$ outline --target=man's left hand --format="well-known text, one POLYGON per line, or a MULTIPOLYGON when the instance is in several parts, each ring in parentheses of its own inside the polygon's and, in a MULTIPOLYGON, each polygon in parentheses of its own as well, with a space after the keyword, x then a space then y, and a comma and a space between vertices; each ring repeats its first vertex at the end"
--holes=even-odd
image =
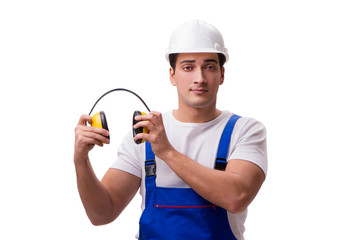
POLYGON ((144 139, 150 143, 151 143, 154 154, 161 159, 168 153, 174 150, 174 149, 168 140, 163 123, 162 117, 161 113, 153 111, 146 115, 139 115, 135 117, 135 120, 140 121, 134 125, 134 129, 141 127, 145 127, 149 129, 150 133, 140 133, 136 135, 134 139, 135 141, 139 139, 144 139))

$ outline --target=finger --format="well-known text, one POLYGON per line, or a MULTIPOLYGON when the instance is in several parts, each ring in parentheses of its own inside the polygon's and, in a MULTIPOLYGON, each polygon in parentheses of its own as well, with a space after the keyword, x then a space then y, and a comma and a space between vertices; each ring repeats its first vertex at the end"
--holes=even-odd
POLYGON ((155 112, 150 112, 149 114, 145 115, 139 115, 135 117, 135 120, 140 122, 143 121, 148 121, 152 123, 152 124, 156 126, 157 125, 160 123, 162 123, 162 120, 161 113, 155 112))
POLYGON ((137 117, 136 115, 134 119, 137 121, 143 121, 150 120, 150 119, 149 115, 137 115, 137 117))
POLYGON ((108 144, 109 142, 110 144, 110 139, 103 135, 92 132, 85 132, 84 131, 83 136, 90 139, 93 139, 100 142, 108 144))
POLYGON ((150 142, 149 140, 150 134, 142 133, 137 134, 134 138, 134 141, 136 141, 140 139, 144 139, 146 141, 150 142))
POLYGON ((91 146, 92 145, 96 145, 100 147, 103 147, 104 143, 103 142, 93 138, 87 137, 84 136, 82 142, 85 145, 91 146))
POLYGON ((86 122, 89 122, 91 125, 92 119, 92 117, 90 115, 84 114, 82 115, 81 116, 79 120, 78 125, 86 125, 86 122))
POLYGON ((155 124, 162 123, 162 114, 159 112, 150 112, 151 119, 155 124))
POLYGON ((151 130, 155 129, 155 125, 151 122, 149 121, 140 121, 133 126, 135 130, 136 129, 142 127, 146 128, 151 131, 151 130))
POLYGON ((149 121, 154 120, 161 118, 161 113, 157 112, 150 112, 149 114, 143 115, 137 115, 135 118, 135 120, 140 121, 147 121, 145 120, 149 121))
POLYGON ((82 135, 79 139, 78 137, 77 145, 85 147, 89 147, 93 148, 90 146, 96 145, 101 147, 105 144, 108 144, 109 139, 104 139, 91 137, 84 135, 82 135))
POLYGON ((81 139, 82 137, 94 139, 105 143, 109 143, 110 142, 108 136, 109 136, 109 132, 107 130, 93 127, 81 126, 77 126, 75 130, 75 134, 77 139, 81 139))
POLYGON ((80 125, 76 127, 76 129, 77 131, 92 132, 102 135, 106 137, 110 136, 109 135, 109 131, 105 129, 96 127, 86 126, 80 125))
POLYGON ((107 137, 109 137, 110 134, 109 131, 103 128, 93 127, 88 127, 90 128, 90 132, 91 131, 104 136, 107 137))
POLYGON ((104 137, 104 136, 91 132, 85 132, 80 130, 76 132, 75 138, 75 142, 77 146, 81 146, 84 147, 92 145, 97 145, 102 146, 103 144, 101 140, 104 140, 105 143, 107 138, 104 137))

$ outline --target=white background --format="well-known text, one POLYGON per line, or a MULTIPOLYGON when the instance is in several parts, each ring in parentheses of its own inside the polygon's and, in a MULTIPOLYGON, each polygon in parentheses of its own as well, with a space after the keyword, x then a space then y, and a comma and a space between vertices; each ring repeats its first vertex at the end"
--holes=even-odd
MULTIPOLYGON (((322 1, 318 0, 288 1, 204 1, 200 0, 166 1, 82 1, 78 0, 48 1, 12 1, 0 2, 0 102, 1 106, 0 215, 0 239, 133 239, 137 230, 140 211, 139 195, 114 223, 96 228, 88 221, 77 192, 75 173, 72 160, 73 154, 74 129, 80 115, 88 112, 98 97, 108 90, 118 87, 130 88, 142 96, 152 110, 165 111, 176 108, 176 91, 168 81, 168 64, 163 57, 172 31, 183 22, 194 19, 201 19, 211 23, 222 31, 231 59, 226 65, 226 81, 219 91, 218 108, 253 117, 266 124, 268 135, 269 173, 262 189, 249 209, 245 235, 247 239, 360 239, 358 228, 360 221, 359 165, 360 103, 358 82, 360 78, 360 10, 358 1, 322 1)), ((146 110, 136 98, 125 93, 114 93, 99 103, 95 111, 105 110, 110 126, 112 143, 104 148, 95 148, 90 155, 97 175, 101 178, 116 157, 116 150, 123 137, 131 129, 131 115, 134 110, 146 110)))

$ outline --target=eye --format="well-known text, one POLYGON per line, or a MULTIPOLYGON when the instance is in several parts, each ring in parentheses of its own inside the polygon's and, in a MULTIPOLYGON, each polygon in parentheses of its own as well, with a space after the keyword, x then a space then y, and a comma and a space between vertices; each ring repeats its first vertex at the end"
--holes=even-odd
POLYGON ((185 71, 191 71, 192 69, 192 67, 190 66, 184 66, 183 69, 185 71))
POLYGON ((216 70, 216 66, 212 65, 207 65, 206 64, 205 69, 211 71, 215 71, 216 70))

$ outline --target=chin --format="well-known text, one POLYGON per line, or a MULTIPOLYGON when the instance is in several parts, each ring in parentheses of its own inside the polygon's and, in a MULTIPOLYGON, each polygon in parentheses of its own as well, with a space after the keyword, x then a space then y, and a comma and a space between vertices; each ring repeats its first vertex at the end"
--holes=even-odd
POLYGON ((204 108, 206 108, 210 106, 210 104, 211 106, 213 102, 192 102, 190 105, 191 107, 199 109, 204 108))
POLYGON ((181 97, 178 99, 186 105, 190 107, 198 109, 202 108, 206 108, 212 105, 212 104, 216 105, 216 98, 212 99, 206 98, 205 96, 199 97, 194 96, 190 97, 181 97))

